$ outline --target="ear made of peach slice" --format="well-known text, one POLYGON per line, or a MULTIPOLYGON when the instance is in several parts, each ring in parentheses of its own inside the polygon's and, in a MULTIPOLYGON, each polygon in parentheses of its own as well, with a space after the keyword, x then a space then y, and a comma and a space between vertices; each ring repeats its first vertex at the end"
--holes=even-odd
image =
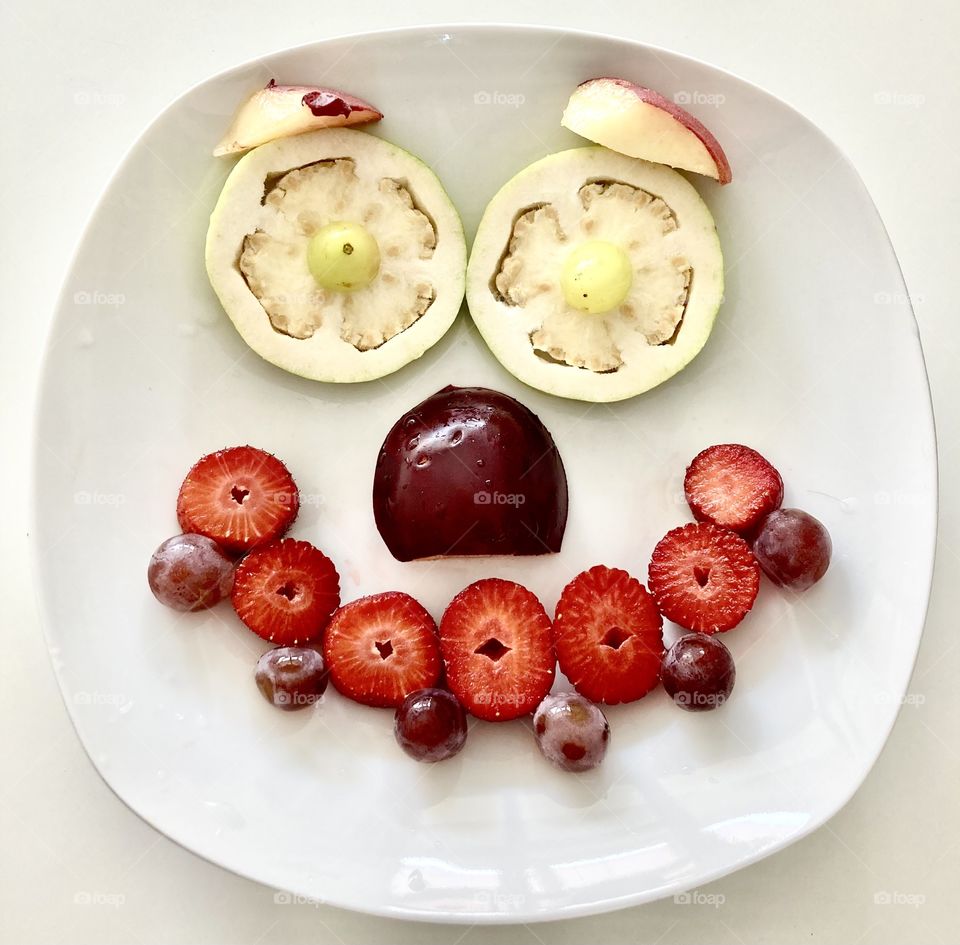
POLYGON ((384 115, 368 102, 335 89, 307 86, 279 85, 273 79, 266 87, 257 91, 240 106, 229 129, 213 152, 216 157, 243 152, 273 140, 323 128, 363 124, 380 120, 384 115))
POLYGON ((601 77, 582 82, 573 92, 561 119, 561 125, 578 134, 610 149, 626 155, 705 175, 725 185, 732 180, 730 165, 720 143, 697 118, 656 91, 619 78, 601 77))

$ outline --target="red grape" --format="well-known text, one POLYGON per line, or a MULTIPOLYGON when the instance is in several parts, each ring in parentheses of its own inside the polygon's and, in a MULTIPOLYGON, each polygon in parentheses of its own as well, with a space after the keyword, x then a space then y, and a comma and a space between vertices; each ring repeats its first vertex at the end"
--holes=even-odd
POLYGON ((664 657, 661 672, 661 677, 665 690, 677 705, 689 711, 705 711, 718 708, 729 698, 735 682, 736 672, 733 659, 728 649, 717 637, 699 633, 688 633, 676 641, 664 657))
POLYGON ((410 693, 396 710, 395 719, 395 736, 398 743, 408 755, 421 762, 437 762, 455 755, 464 745, 467 735, 466 711, 451 692, 434 688, 427 688, 410 693))
POLYGON ((263 696, 273 705, 287 712, 313 705, 318 701, 326 689, 329 675, 321 653, 316 649, 309 647, 283 646, 266 651, 258 661, 255 674, 256 683, 263 696))
POLYGON ((534 731, 537 744, 542 754, 557 767, 567 771, 582 772, 595 767, 602 762, 608 746, 610 729, 604 714, 598 706, 577 692, 565 692, 546 696, 534 714, 534 731))
POLYGON ((148 582, 155 597, 166 606, 182 611, 195 611, 212 607, 232 591, 235 564, 212 539, 196 534, 183 534, 166 539, 152 555, 148 568, 148 582))
POLYGON ((815 518, 802 510, 789 508, 774 511, 763 520, 753 546, 754 553, 764 572, 777 584, 798 591, 805 590, 821 579, 828 568, 832 552, 832 542, 826 528, 815 518))

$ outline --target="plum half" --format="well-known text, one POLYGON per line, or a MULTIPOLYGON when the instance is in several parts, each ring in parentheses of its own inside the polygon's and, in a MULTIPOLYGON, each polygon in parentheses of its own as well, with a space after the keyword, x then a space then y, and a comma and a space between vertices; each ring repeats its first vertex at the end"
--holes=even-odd
POLYGON ((560 551, 568 512, 568 493, 564 466, 550 432, 532 411, 506 394, 488 388, 447 386, 405 413, 388 432, 377 461, 373 489, 374 514, 378 530, 392 555, 401 561, 448 556, 537 555, 560 551))

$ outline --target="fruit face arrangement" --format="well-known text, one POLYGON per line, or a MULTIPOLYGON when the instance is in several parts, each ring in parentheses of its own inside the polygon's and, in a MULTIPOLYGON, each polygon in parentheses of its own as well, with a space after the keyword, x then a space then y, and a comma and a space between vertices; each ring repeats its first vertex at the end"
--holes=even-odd
MULTIPOLYGON (((459 752, 466 742, 469 718, 498 723, 531 716, 534 739, 544 757, 563 771, 582 772, 601 764, 608 747, 611 729, 600 706, 638 701, 662 685, 676 705, 691 712, 718 709, 731 695, 736 674, 732 654, 715 635, 735 628, 754 606, 763 569, 775 584, 802 591, 824 576, 831 554, 830 536, 815 518, 797 509, 781 509, 783 482, 773 465, 745 445, 712 445, 695 457, 686 471, 685 492, 696 521, 671 530, 654 548, 648 571, 649 589, 624 570, 598 565, 574 577, 562 591, 552 618, 531 590, 501 577, 477 580, 454 597, 438 621, 411 595, 391 589, 341 605, 338 572, 328 557, 308 542, 284 536, 296 518, 299 494, 293 478, 279 459, 248 445, 203 456, 186 475, 177 500, 177 515, 186 533, 165 540, 150 559, 147 579, 158 601, 180 611, 206 610, 228 595, 239 618, 252 632, 276 645, 259 659, 253 678, 268 703, 286 712, 311 707, 320 701, 329 681, 340 694, 366 706, 395 709, 394 730, 399 747, 418 761, 439 762, 459 752), (689 631, 664 652, 664 618, 689 631), (558 668, 575 691, 553 692, 558 668)), ((480 389, 447 388, 437 393, 443 409, 408 413, 393 428, 411 437, 409 418, 419 418, 416 435, 450 441, 452 403, 459 423, 490 416, 491 403, 515 420, 509 397, 480 389)), ((402 494, 407 468, 419 466, 415 446, 385 468, 378 463, 373 496, 402 494)), ((415 508, 427 505, 426 493, 457 508, 459 480, 442 476, 409 498, 415 508)), ((405 529, 428 530, 382 500, 386 543, 405 529)), ((492 462, 502 450, 499 436, 481 436, 464 451, 472 459, 492 462)), ((507 527, 495 553, 510 553, 529 553, 523 533, 507 527)), ((540 445, 553 442, 534 414, 521 414, 540 445)), ((566 484, 558 456, 551 485, 566 505, 566 484)))
MULTIPOLYGON (((504 577, 482 577, 455 595, 437 621, 420 602, 395 588, 341 604, 337 566, 313 543, 287 536, 300 508, 297 484, 281 460, 251 445, 222 449, 198 459, 183 481, 175 508, 182 532, 159 545, 148 566, 148 584, 159 602, 180 611, 204 610, 228 597, 242 624, 274 646, 261 655, 252 676, 265 701, 284 711, 308 710, 321 702, 329 682, 340 695, 366 706, 393 709, 396 742, 410 757, 429 764, 448 759, 465 747, 470 718, 493 724, 526 718, 541 755, 562 771, 585 772, 602 763, 612 734, 601 705, 636 702, 662 687, 677 707, 696 712, 719 709, 731 696, 736 676, 732 654, 716 635, 736 628, 753 608, 764 571, 773 583, 798 592, 821 580, 831 559, 831 539, 822 524, 801 509, 783 509, 784 485, 779 472, 758 452, 740 444, 719 444, 699 452, 685 472, 684 494, 695 521, 674 528, 653 547, 645 585, 624 569, 599 564, 571 578, 551 615, 532 591, 504 577), (686 631, 668 650, 663 641, 665 619, 686 631)), ((491 201, 480 224, 465 281, 470 313, 491 351, 520 380, 555 395, 589 401, 619 401, 648 390, 679 371, 704 347, 723 292, 722 256, 712 215, 677 167, 729 183, 732 175, 722 148, 701 123, 657 93, 617 78, 584 82, 571 96, 562 124, 600 144, 547 156, 515 176, 491 201)), ((211 219, 205 254, 211 283, 242 338, 267 361, 308 378, 349 383, 382 377, 423 354, 452 324, 464 295, 465 243, 459 219, 436 176, 415 158, 381 139, 343 127, 381 119, 377 108, 344 92, 271 83, 244 103, 215 154, 249 152, 232 169, 211 219)), ((386 434, 373 474, 373 513, 383 543, 396 560, 560 553, 567 519, 568 483, 557 445, 541 419, 516 400, 495 390, 447 386, 403 414, 386 434)))

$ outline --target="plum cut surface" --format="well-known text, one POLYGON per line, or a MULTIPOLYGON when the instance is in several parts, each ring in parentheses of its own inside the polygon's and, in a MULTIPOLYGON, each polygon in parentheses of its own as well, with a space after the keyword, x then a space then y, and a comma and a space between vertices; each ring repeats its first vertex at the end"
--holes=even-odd
POLYGON ((405 413, 388 432, 377 461, 373 489, 374 515, 379 532, 392 555, 400 561, 449 556, 532 555, 559 552, 567 520, 568 494, 564 465, 550 433, 534 413, 510 396, 487 388, 447 386, 405 413))

